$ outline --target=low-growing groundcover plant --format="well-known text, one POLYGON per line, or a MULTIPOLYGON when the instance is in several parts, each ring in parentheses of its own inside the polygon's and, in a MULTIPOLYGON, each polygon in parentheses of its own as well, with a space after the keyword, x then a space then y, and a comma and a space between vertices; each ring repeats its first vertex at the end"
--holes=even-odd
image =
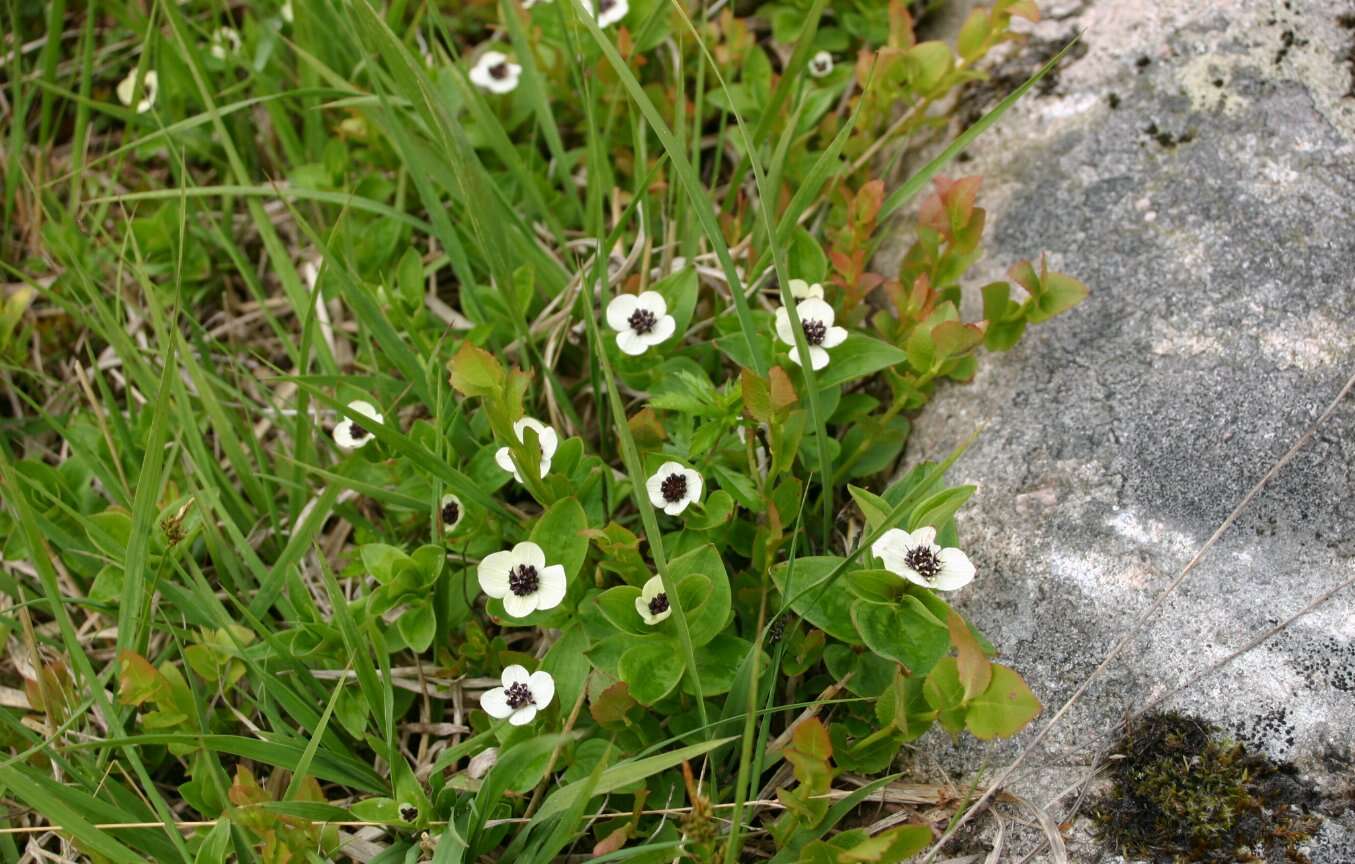
POLYGON ((1014 735, 1041 710, 1037 697, 951 605, 952 591, 982 593, 985 574, 954 522, 975 487, 946 481, 963 447, 939 463, 905 461, 912 419, 938 387, 973 378, 980 358, 1082 300, 1087 289, 1041 262, 1011 264, 1009 281, 966 285, 985 228, 977 178, 945 179, 939 170, 1023 91, 1017 91, 924 169, 899 183, 893 165, 911 135, 947 124, 946 105, 1035 3, 1007 0, 973 11, 953 44, 918 39, 915 25, 937 2, 606 0, 475 0, 451 3, 294 0, 284 3, 91 2, 12 8, 6 50, 5 301, 0 333, 5 398, 0 470, 5 703, 1 855, 108 861, 541 861, 590 854, 601 860, 899 861, 928 847, 943 825, 911 813, 872 823, 858 807, 897 777, 901 751, 934 726, 983 739, 1014 735), (884 238, 907 230, 914 237, 896 272, 872 270, 884 238))

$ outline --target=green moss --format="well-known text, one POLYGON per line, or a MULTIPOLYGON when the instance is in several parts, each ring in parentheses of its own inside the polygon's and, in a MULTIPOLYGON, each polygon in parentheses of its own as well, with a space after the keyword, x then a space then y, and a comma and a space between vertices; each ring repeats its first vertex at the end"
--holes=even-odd
POLYGON ((1109 767, 1114 788, 1095 802, 1091 810, 1103 842, 1123 856, 1160 862, 1231 862, 1265 860, 1275 854, 1293 861, 1305 861, 1296 847, 1315 828, 1309 813, 1318 795, 1298 782, 1293 769, 1247 751, 1242 745, 1226 739, 1212 723, 1175 713, 1153 713, 1130 722, 1109 767))

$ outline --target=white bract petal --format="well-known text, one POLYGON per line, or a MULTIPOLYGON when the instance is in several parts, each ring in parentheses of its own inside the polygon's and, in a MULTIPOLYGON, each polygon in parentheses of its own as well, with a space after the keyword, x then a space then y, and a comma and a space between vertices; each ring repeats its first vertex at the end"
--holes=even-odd
MULTIPOLYGON (((533 418, 525 417, 514 423, 514 430, 520 442, 526 443, 525 431, 530 429, 535 432, 540 450, 540 476, 544 478, 548 474, 553 456, 558 447, 559 439, 554 429, 533 418)), ((495 462, 504 470, 510 472, 519 483, 523 482, 522 477, 512 456, 510 447, 500 447, 495 454, 495 462)))
POLYGON ((676 327, 676 320, 667 313, 666 300, 656 291, 645 291, 638 295, 619 294, 609 302, 605 315, 608 326, 617 332, 616 340, 619 348, 625 355, 641 355, 650 347, 664 342, 674 334, 676 327))
POLYGON ((656 625, 669 617, 672 613, 668 597, 663 587, 662 580, 658 575, 649 579, 643 587, 640 595, 635 602, 637 612, 647 625, 656 625))
POLYGON ((285 0, 285 1, 280 8, 280 14, 285 23, 292 23, 294 19, 292 0, 285 0))
POLYGON ((820 283, 815 283, 811 284, 801 279, 792 279, 787 282, 791 295, 797 300, 802 300, 812 298, 822 299, 824 296, 824 289, 820 283))
POLYGON ((808 63, 808 70, 811 75, 816 78, 823 78, 832 73, 834 65, 834 61, 831 53, 825 50, 821 50, 812 56, 808 63))
POLYGON ((507 56, 497 51, 486 51, 480 57, 469 73, 470 81, 477 86, 494 93, 503 94, 510 92, 518 86, 522 69, 520 65, 511 62, 507 56))
POLYGON ((464 515, 464 508, 459 498, 455 494, 447 493, 440 500, 440 513, 443 524, 444 533, 452 533, 460 523, 464 515))
MULTIPOLYGON (((136 113, 146 113, 155 103, 158 92, 158 76, 155 70, 147 70, 143 78, 141 93, 142 97, 135 105, 136 113)), ((126 106, 132 107, 136 86, 136 69, 133 69, 118 85, 116 90, 119 101, 126 106)))
POLYGON ((605 28, 622 20, 629 11, 628 0, 580 0, 586 10, 595 16, 597 24, 600 28, 605 28))
POLYGON ((339 448, 346 451, 352 451, 367 445, 374 439, 370 426, 383 424, 384 420, 383 415, 370 403, 360 400, 355 400, 347 404, 348 410, 364 418, 364 422, 356 422, 346 417, 338 422, 333 429, 333 439, 339 448))
POLYGON ((240 51, 242 44, 241 36, 235 28, 223 26, 217 29, 211 37, 210 52, 213 57, 219 60, 224 60, 228 57, 240 51))
POLYGON ((507 615, 517 618, 524 617, 539 609, 543 610, 556 607, 562 602, 567 591, 567 578, 563 565, 547 565, 544 552, 538 544, 524 540, 511 549, 490 554, 481 561, 477 569, 477 580, 486 595, 501 599, 507 615))
POLYGON ((699 473, 676 462, 669 461, 662 464, 657 472, 646 480, 646 490, 652 505, 670 515, 678 515, 692 503, 699 500, 702 488, 702 479, 699 473))
POLYGON ((935 590, 952 591, 963 587, 974 579, 975 568, 964 553, 956 548, 941 548, 936 543, 936 530, 930 526, 924 526, 911 533, 897 528, 886 531, 871 547, 872 554, 879 558, 887 569, 915 584, 935 590))
MULTIPOLYGON (((820 297, 810 296, 796 304, 796 314, 803 329, 811 366, 815 371, 828 366, 830 356, 826 349, 838 346, 848 338, 848 330, 834 325, 835 312, 832 306, 820 297)), ((798 365, 803 365, 804 360, 795 344, 794 333, 788 310, 784 307, 776 309, 775 330, 778 340, 791 348, 790 359, 798 365)), ((793 292, 795 284, 793 279, 791 285, 793 292)))
POLYGON ((540 710, 548 706, 554 698, 555 684, 550 674, 544 671, 537 671, 529 675, 524 667, 515 664, 505 668, 501 676, 502 686, 488 690, 481 697, 481 708, 497 719, 507 718, 511 725, 520 726, 531 722, 540 710))

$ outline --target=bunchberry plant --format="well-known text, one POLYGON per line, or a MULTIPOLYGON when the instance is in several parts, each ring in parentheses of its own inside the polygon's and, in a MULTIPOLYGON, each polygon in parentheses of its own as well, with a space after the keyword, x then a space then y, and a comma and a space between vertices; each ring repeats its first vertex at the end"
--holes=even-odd
MULTIPOLYGON (((899 861, 926 847, 949 815, 942 806, 867 825, 844 771, 889 783, 932 728, 987 739, 1017 734, 1041 709, 1036 696, 956 607, 981 605, 992 579, 956 518, 976 488, 947 479, 965 445, 940 462, 920 461, 906 446, 929 398, 1087 295, 1077 279, 1022 260, 1004 281, 973 285, 985 222, 977 177, 946 178, 946 163, 1012 102, 1006 101, 918 174, 896 184, 893 166, 915 132, 948 124, 946 105, 1036 10, 1032 0, 997 0, 971 14, 953 42, 919 39, 916 25, 936 1, 479 0, 451 3, 297 0, 243 4, 103 1, 23 5, 13 16, 4 106, 11 114, 0 254, 11 289, 0 309, 5 414, 0 429, 0 621, 10 645, 0 783, 36 858, 101 861, 557 861, 590 854, 642 861, 899 861), (905 236, 901 266, 881 273, 880 245, 905 236)), ((0 858, 18 860, 20 845, 0 832, 0 858)))

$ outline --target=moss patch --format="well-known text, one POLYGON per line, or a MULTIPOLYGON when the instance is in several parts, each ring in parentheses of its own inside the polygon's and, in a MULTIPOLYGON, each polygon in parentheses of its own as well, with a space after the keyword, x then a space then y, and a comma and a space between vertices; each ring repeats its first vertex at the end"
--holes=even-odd
POLYGON ((1311 787, 1300 782, 1293 767, 1276 763, 1226 738, 1213 723, 1175 713, 1153 713, 1133 721, 1118 744, 1110 772, 1114 788, 1094 802, 1091 812, 1103 844, 1126 857, 1162 862, 1210 862, 1216 864, 1249 861, 1306 860, 1296 849, 1316 828, 1316 819, 1310 815, 1321 797, 1311 787))

